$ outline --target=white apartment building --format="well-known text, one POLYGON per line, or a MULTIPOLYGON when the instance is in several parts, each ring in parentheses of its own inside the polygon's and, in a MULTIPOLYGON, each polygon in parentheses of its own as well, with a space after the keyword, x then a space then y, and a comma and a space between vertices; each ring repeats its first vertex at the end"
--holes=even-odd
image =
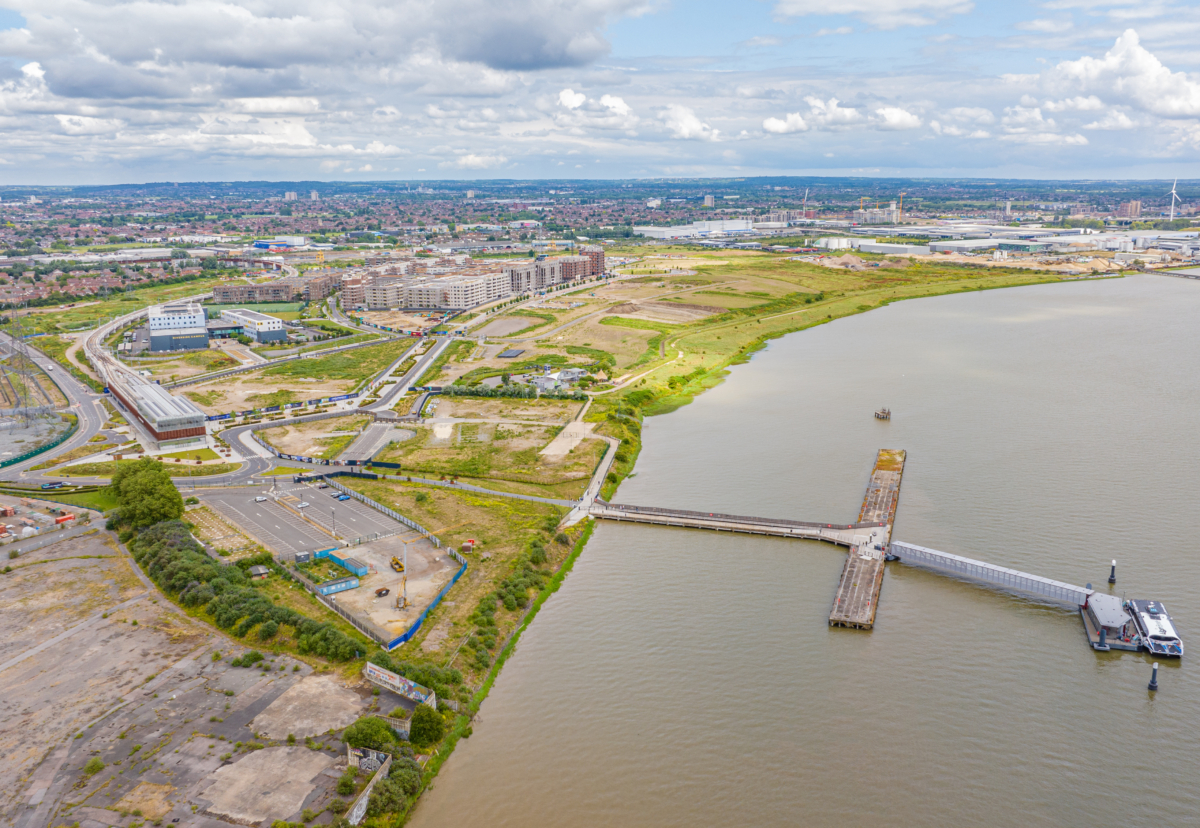
POLYGON ((203 328, 206 322, 206 313, 199 303, 181 303, 172 305, 159 305, 151 306, 148 310, 148 329, 152 331, 172 329, 203 328))
POLYGON ((474 276, 453 277, 441 280, 445 292, 444 297, 445 307, 458 309, 472 307, 502 298, 512 293, 510 276, 504 273, 493 273, 474 276))

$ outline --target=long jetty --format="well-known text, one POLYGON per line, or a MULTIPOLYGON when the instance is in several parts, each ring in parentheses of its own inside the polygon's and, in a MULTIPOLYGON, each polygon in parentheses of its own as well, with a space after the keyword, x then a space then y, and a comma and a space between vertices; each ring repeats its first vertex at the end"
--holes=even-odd
POLYGON ((852 548, 866 543, 886 525, 880 522, 863 522, 851 524, 833 524, 682 510, 608 503, 597 499, 588 513, 596 518, 740 533, 768 535, 825 541, 852 548))
POLYGON ((884 551, 889 547, 891 531, 898 505, 900 487, 906 456, 904 450, 879 450, 859 515, 860 522, 876 522, 884 528, 866 542, 853 546, 843 568, 829 618, 829 625, 861 629, 872 629, 884 574, 884 551))

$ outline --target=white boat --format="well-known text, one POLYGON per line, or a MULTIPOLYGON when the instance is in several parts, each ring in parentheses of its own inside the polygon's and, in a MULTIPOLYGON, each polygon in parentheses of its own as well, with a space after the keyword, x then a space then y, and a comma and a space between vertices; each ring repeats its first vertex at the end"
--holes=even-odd
POLYGON ((1184 650, 1183 643, 1176 632, 1171 619, 1161 602, 1141 600, 1130 600, 1126 605, 1135 622, 1141 635, 1142 646, 1152 654, 1170 657, 1182 657, 1184 650))

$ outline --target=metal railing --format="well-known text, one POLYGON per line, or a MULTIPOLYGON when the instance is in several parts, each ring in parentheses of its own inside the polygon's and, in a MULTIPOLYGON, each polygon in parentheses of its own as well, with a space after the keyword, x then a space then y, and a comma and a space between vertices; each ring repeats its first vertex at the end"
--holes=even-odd
POLYGON ((595 502, 598 508, 633 515, 676 517, 683 519, 752 524, 756 525, 796 527, 822 529, 848 530, 862 528, 876 528, 886 526, 886 522, 871 522, 844 524, 823 523, 773 518, 734 515, 721 513, 711 513, 655 507, 645 507, 608 503, 597 498, 595 502))
POLYGON ((924 566, 955 574, 965 578, 1020 591, 1039 595, 1066 603, 1084 606, 1092 590, 1082 587, 959 556, 901 542, 892 542, 889 547, 890 554, 895 555, 903 563, 924 566))
MULTIPOLYGON (((442 544, 439 538, 417 523, 384 505, 327 477, 327 482, 334 488, 375 509, 422 534, 433 543, 435 547, 441 548, 442 544)), ((456 551, 450 554, 457 555, 456 551)))

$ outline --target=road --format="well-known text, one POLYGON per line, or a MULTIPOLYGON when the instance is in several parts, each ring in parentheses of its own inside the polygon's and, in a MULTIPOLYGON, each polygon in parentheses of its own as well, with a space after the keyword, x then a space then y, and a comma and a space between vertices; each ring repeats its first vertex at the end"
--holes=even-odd
MULTIPOLYGON (((67 441, 57 448, 0 470, 0 475, 7 477, 18 475, 43 461, 49 453, 59 454, 85 444, 101 430, 109 416, 100 401, 100 397, 76 379, 49 357, 37 350, 32 342, 29 346, 29 353, 34 362, 51 376, 68 400, 68 410, 79 418, 79 426, 75 434, 67 441)), ((8 334, 0 333, 0 339, 10 346, 15 342, 8 334)))

